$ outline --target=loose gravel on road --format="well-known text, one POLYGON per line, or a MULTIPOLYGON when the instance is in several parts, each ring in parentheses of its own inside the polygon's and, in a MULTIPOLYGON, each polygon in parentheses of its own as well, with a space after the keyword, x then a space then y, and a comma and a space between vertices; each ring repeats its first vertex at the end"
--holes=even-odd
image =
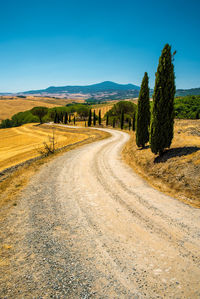
POLYGON ((42 166, 38 173, 34 175, 17 204, 1 225, 2 257, 0 261, 0 298, 118 298, 200 298, 200 210, 186 205, 153 189, 124 164, 120 157, 121 149, 130 136, 126 132, 107 130, 112 134, 111 138, 89 144, 66 153, 47 164, 42 166))

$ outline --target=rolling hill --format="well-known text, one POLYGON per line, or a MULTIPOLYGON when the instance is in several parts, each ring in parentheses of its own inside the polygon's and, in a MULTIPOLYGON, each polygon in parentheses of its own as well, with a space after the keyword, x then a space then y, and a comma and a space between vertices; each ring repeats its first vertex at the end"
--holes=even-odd
POLYGON ((34 90, 23 92, 25 94, 45 93, 50 93, 48 94, 55 93, 80 93, 84 94, 102 92, 108 92, 121 91, 140 90, 140 87, 132 84, 119 84, 109 81, 103 81, 105 82, 84 86, 64 86, 58 87, 52 86, 42 90, 34 90))
MULTIPOLYGON (((100 83, 90 85, 80 86, 81 85, 73 86, 69 85, 63 86, 51 86, 45 89, 35 90, 20 92, 14 95, 21 96, 26 96, 31 95, 43 97, 49 97, 77 99, 82 99, 92 101, 117 100, 132 98, 135 98, 139 96, 140 87, 136 85, 132 84, 120 84, 110 81, 105 81, 100 83)), ((193 95, 200 95, 200 88, 194 88, 190 89, 177 89, 176 93, 176 97, 182 96, 193 95)), ((153 89, 150 89, 150 97, 153 93, 153 89)), ((6 95, 5 93, 1 95, 6 95)))

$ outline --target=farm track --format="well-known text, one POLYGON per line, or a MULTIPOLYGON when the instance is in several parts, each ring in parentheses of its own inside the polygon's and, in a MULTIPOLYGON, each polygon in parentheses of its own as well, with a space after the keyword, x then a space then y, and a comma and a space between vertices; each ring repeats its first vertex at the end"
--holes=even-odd
POLYGON ((4 259, 0 260, 3 272, 0 276, 0 298, 142 298, 200 298, 199 282, 200 272, 200 210, 186 205, 153 189, 140 178, 127 166, 121 161, 120 154, 122 147, 129 138, 128 134, 119 131, 105 130, 112 134, 111 138, 87 145, 66 153, 44 166, 33 178, 22 194, 21 199, 9 217, 1 225, 3 231, 1 239, 4 243, 3 252, 4 259))

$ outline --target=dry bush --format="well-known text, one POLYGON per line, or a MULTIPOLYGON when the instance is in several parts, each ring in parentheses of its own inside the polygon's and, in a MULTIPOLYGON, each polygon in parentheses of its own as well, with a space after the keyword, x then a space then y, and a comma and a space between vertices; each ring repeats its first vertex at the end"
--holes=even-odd
POLYGON ((57 144, 55 133, 55 129, 56 128, 52 127, 52 135, 47 137, 49 138, 49 142, 43 142, 43 147, 38 149, 38 151, 40 155, 45 157, 55 153, 57 144))

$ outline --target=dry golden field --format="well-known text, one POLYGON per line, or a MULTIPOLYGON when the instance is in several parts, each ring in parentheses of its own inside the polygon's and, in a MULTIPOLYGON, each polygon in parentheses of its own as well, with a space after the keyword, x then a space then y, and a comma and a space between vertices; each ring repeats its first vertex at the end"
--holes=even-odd
MULTIPOLYGON (((43 143, 45 142, 49 143, 49 137, 52 136, 52 126, 47 125, 27 124, 22 126, 13 128, 1 129, 0 133, 0 145, 1 143, 0 152, 0 172, 4 169, 20 163, 40 155, 39 149, 43 148, 43 143)), ((55 135, 56 143, 57 141, 56 147, 60 148, 67 145, 82 141, 88 137, 87 135, 82 132, 81 133, 77 131, 76 134, 73 129, 69 129, 58 127, 54 129, 55 135)))
POLYGON ((174 138, 170 150, 166 151, 163 157, 159 158, 153 154, 148 146, 142 150, 137 148, 135 141, 135 133, 131 133, 131 138, 123 150, 123 158, 129 165, 152 185, 152 186, 196 207, 200 207, 200 120, 175 120, 175 127, 174 138))
MULTIPOLYGON (((108 133, 96 130, 92 130, 83 128, 76 129, 56 126, 55 134, 58 138, 58 146, 67 146, 54 154, 35 161, 31 163, 27 163, 12 172, 9 172, 0 177, 0 207, 2 212, 1 217, 5 218, 11 207, 17 204, 17 200, 21 190, 26 186, 30 179, 44 163, 46 163, 65 152, 78 147, 82 145, 106 138, 111 135, 108 133)), ((1 153, 1 165, 4 168, 10 165, 9 161, 6 158, 6 153, 10 148, 10 159, 14 165, 19 163, 20 161, 24 161, 24 156, 28 159, 38 154, 36 147, 41 146, 44 139, 48 140, 48 135, 52 133, 52 127, 47 125, 36 126, 32 124, 17 127, 23 130, 12 136, 14 128, 6 129, 2 129, 1 132, 5 132, 4 138, 7 131, 7 148, 4 143, 4 155, 2 150, 1 153), (16 144, 16 151, 12 144, 12 140, 14 137, 16 144), (25 138, 30 138, 28 143, 25 138), (19 138, 17 141, 16 137, 17 135, 19 138), (23 153, 21 156, 20 152, 21 150, 23 153), (23 146, 19 146, 21 142, 23 146), (23 142, 23 137, 26 140, 23 142), (13 152, 14 157, 11 156, 13 152), (2 158, 5 157, 5 160, 2 158)))
POLYGON ((116 102, 117 101, 113 102, 115 101, 107 103, 106 104, 102 104, 94 105, 92 111, 93 113, 94 109, 97 116, 99 115, 99 110, 101 110, 101 117, 103 118, 107 111, 109 111, 113 106, 116 102))
MULTIPOLYGON (((68 103, 70 103, 74 100, 66 99, 58 99, 43 97, 37 97, 29 96, 27 98, 23 98, 13 97, 14 98, 7 97, 0 97, 0 122, 5 119, 10 118, 15 114, 19 112, 21 112, 32 109, 33 107, 42 106, 50 108, 58 106, 63 106, 67 104, 68 103)), ((84 102, 82 101, 75 101, 78 102, 84 102)))

